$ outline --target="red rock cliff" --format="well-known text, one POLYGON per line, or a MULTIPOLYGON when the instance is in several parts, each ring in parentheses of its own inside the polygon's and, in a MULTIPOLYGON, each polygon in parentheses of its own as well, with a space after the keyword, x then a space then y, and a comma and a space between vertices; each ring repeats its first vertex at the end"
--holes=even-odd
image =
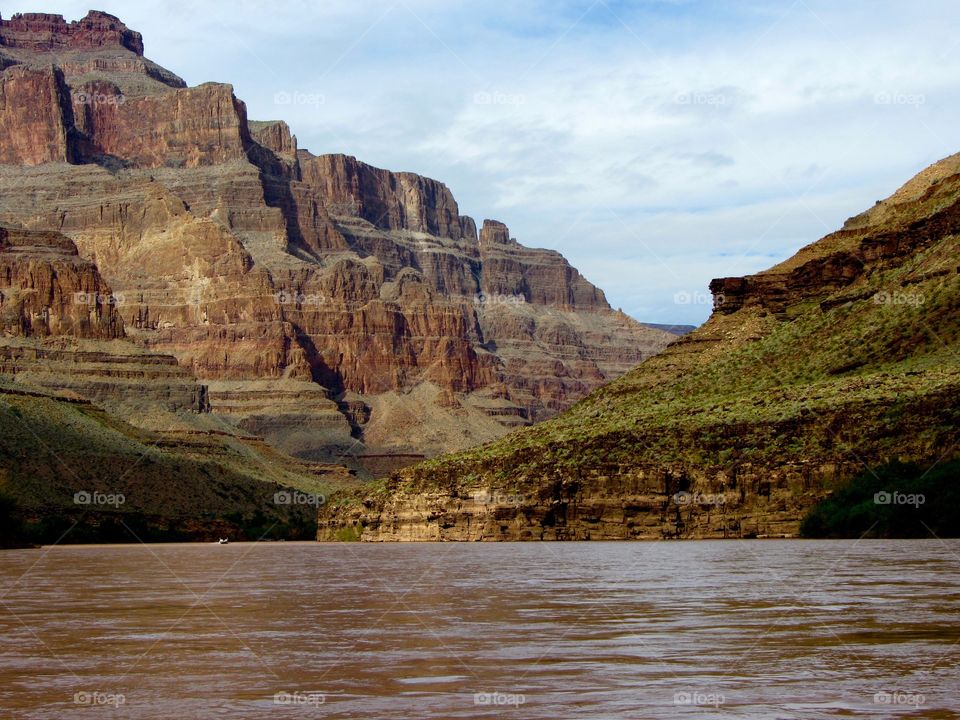
POLYGON ((357 215, 379 228, 397 230, 413 230, 456 240, 476 238, 476 227, 470 218, 460 216, 458 206, 449 189, 443 183, 411 173, 396 173, 371 166, 345 155, 324 155, 317 157, 305 153, 300 157, 305 181, 313 185, 325 198, 330 209, 334 214, 357 215))
POLYGON ((59 233, 26 231, 0 227, 0 324, 4 335, 42 337, 58 335, 87 338, 110 339, 124 336, 123 324, 117 309, 118 298, 100 276, 94 264, 81 258, 73 242, 59 233))
POLYGON ((54 68, 34 69, 15 65, 0 74, 0 164, 23 165, 31 166, 49 162, 67 162, 73 158, 70 130, 72 126, 71 110, 62 74, 54 68))
POLYGON ((142 35, 129 29, 118 18, 103 12, 91 11, 82 19, 68 24, 62 16, 42 13, 18 13, 8 20, 0 19, 0 46, 40 52, 55 50, 88 50, 114 46, 125 48, 139 55, 144 54, 142 35))

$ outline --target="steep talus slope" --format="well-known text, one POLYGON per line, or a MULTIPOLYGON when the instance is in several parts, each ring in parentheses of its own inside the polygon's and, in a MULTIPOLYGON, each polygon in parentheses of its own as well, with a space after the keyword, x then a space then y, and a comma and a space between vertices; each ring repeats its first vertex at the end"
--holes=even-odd
POLYGON ((893 460, 934 464, 957 455, 960 402, 960 154, 923 171, 891 197, 769 271, 742 278, 722 278, 711 283, 716 309, 707 323, 623 377, 598 390, 560 416, 480 448, 428 462, 397 472, 372 492, 342 496, 321 513, 320 537, 360 537, 370 540, 604 539, 794 535, 809 508, 854 477, 893 460))
POLYGON ((418 175, 375 168, 346 155, 314 155, 299 147, 286 123, 252 120, 229 84, 209 83, 194 88, 143 57, 143 39, 110 14, 93 12, 73 24, 55 15, 23 14, 0 23, 0 224, 37 231, 58 231, 69 237, 112 289, 125 340, 148 352, 172 357, 207 389, 208 415, 239 433, 253 433, 285 451, 309 460, 343 462, 360 471, 384 467, 384 457, 395 456, 395 465, 500 437, 512 428, 546 418, 665 347, 676 336, 640 324, 610 308, 602 294, 555 252, 527 248, 512 240, 505 225, 488 220, 479 231, 444 184, 418 175))

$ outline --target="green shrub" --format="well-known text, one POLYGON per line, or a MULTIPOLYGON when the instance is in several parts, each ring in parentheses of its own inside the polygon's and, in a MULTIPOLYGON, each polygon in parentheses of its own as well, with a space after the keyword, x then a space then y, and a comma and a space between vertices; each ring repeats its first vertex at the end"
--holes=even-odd
POLYGON ((360 541, 363 529, 362 525, 357 525, 353 526, 349 526, 338 529, 335 534, 336 540, 340 542, 355 542, 360 541))
POLYGON ((19 507, 14 497, 0 490, 0 547, 18 547, 27 544, 24 526, 19 507))
POLYGON ((894 462, 873 471, 863 473, 833 495, 812 508, 801 525, 801 534, 806 537, 827 538, 891 537, 896 538, 929 537, 932 533, 939 537, 960 537, 960 460, 939 463, 926 469, 916 464, 894 462))

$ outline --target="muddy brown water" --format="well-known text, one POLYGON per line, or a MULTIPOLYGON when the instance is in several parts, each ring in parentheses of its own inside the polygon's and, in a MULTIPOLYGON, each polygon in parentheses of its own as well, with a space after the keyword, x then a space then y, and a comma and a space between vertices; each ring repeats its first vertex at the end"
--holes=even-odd
POLYGON ((960 717, 960 540, 930 541, 737 541, 633 543, 428 544, 383 545, 298 543, 71 546, 0 552, 0 718, 551 718, 809 718, 960 717))

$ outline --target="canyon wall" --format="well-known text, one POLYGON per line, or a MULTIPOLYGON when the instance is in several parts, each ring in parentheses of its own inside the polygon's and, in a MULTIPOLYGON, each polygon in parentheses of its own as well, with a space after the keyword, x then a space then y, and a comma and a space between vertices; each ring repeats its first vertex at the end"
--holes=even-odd
POLYGON ((556 252, 528 248, 511 239, 505 224, 486 220, 480 232, 443 183, 411 173, 384 171, 342 154, 315 155, 298 147, 297 139, 283 121, 252 121, 230 85, 214 83, 188 88, 178 76, 144 58, 143 38, 113 16, 93 11, 77 23, 53 15, 23 14, 0 23, 0 223, 33 231, 63 232, 123 302, 115 306, 117 335, 137 351, 172 357, 207 390, 210 415, 238 432, 251 432, 304 459, 344 463, 364 473, 364 456, 372 456, 370 471, 434 454, 492 440, 512 428, 545 419, 667 346, 676 336, 640 324, 609 307, 603 295, 556 252))

